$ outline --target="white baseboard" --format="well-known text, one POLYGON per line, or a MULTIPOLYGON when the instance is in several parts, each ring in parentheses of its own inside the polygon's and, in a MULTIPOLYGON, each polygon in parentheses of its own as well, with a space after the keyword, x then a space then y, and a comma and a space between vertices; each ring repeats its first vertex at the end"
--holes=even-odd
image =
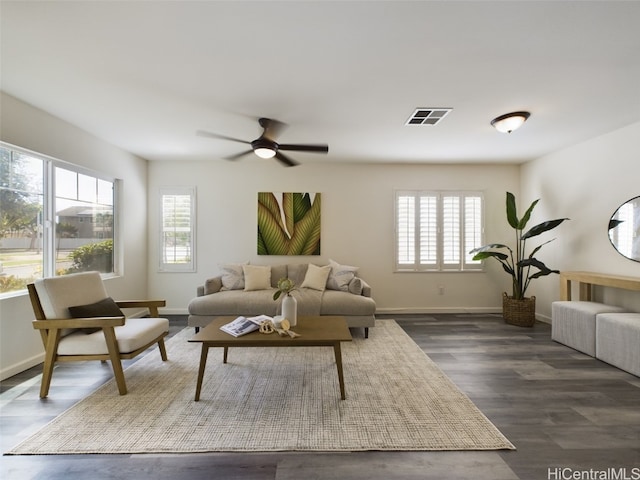
POLYGON ((24 371, 28 370, 28 369, 44 362, 44 352, 42 353, 24 360, 16 364, 3 368, 0 372, 0 380, 4 380, 24 371))
MULTIPOLYGON (((498 314, 502 313, 502 306, 495 307, 410 307, 388 308, 377 308, 376 311, 377 314, 465 314, 498 314)), ((162 308, 159 315, 188 315, 188 308, 162 308)), ((547 316, 536 314, 536 319, 541 322, 551 324, 551 318, 547 316)))
POLYGON ((537 314, 536 315, 536 320, 537 320, 544 323, 551 324, 552 322, 551 317, 545 315, 537 314))
POLYGON ((159 312, 161 316, 162 315, 188 315, 189 313, 187 308, 161 308, 159 312))
POLYGON ((464 307, 401 307, 399 308, 380 308, 376 309, 376 314, 455 314, 476 314, 480 313, 485 314, 489 314, 502 313, 502 307, 476 307, 472 308, 464 307))

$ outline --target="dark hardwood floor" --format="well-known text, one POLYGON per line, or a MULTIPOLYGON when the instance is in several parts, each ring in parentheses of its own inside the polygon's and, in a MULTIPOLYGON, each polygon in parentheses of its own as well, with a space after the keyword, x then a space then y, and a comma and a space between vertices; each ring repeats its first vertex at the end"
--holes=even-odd
MULTIPOLYGON (((15 456, 1 456, 0 478, 13 480, 48 479, 205 479, 306 479, 545 479, 586 478, 640 480, 640 379, 550 340, 550 325, 538 323, 532 328, 509 326, 498 315, 448 314, 378 316, 382 318, 395 318, 410 336, 473 401, 516 447, 516 451, 442 452, 276 453, 235 454, 15 456)), ((0 445, 3 453, 112 377, 110 365, 92 362, 79 364, 62 364, 56 367, 49 399, 38 399, 40 368, 35 368, 2 382, 0 393, 0 445)), ((185 327, 184 317, 172 317, 170 332, 174 333, 185 327)))

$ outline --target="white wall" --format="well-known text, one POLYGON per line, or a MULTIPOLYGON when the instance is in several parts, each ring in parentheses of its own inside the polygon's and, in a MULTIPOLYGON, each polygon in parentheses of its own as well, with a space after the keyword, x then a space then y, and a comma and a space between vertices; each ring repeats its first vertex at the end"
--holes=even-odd
MULTIPOLYGON (((2 92, 0 99, 0 139, 5 142, 82 166, 122 179, 121 204, 123 213, 120 238, 124 243, 123 276, 107 280, 107 289, 114 298, 122 299, 147 298, 147 162, 98 139, 91 135, 42 111, 34 108, 2 92)), ((27 293, 0 300, 0 378, 5 378, 41 362, 43 350, 39 334, 30 326, 33 315, 27 293)))
MULTIPOLYGON (((110 294, 118 298, 167 298, 167 313, 183 313, 197 286, 218 272, 218 263, 248 261, 259 263, 307 262, 324 263, 329 259, 360 266, 362 276, 371 284, 380 312, 500 311, 500 293, 509 288, 509 279, 495 261, 488 264, 486 273, 393 273, 393 198, 395 189, 482 190, 486 197, 486 242, 504 242, 512 233, 504 218, 504 195, 507 190, 515 193, 522 208, 536 198, 541 198, 530 224, 558 217, 570 216, 571 220, 552 232, 558 239, 545 247, 538 256, 552 268, 640 276, 640 264, 621 257, 609 244, 606 229, 609 217, 621 203, 639 194, 640 122, 520 166, 490 165, 343 165, 327 162, 306 163, 296 168, 283 168, 273 162, 248 157, 235 163, 215 159, 202 163, 166 162, 147 165, 146 161, 118 149, 54 117, 2 93, 0 138, 4 141, 118 177, 125 182, 121 197, 123 208, 124 276, 106 281, 110 294), (309 191, 322 193, 322 255, 318 257, 261 257, 256 254, 256 204, 258 191, 309 191), (158 187, 180 185, 198 187, 197 273, 161 273, 157 272, 158 187), (437 293, 444 286, 444 296, 437 293)), ((42 349, 38 334, 31 327, 32 312, 26 294, 0 300, 0 378, 5 378, 41 361, 42 349)), ((530 293, 537 296, 538 317, 549 320, 551 302, 559 297, 557 275, 534 281, 530 293)), ((640 311, 638 294, 601 291, 601 298, 640 311)))
POLYGON ((510 284, 498 265, 491 265, 488 273, 393 273, 394 193, 395 189, 481 190, 485 192, 488 241, 497 241, 508 233, 504 212, 505 190, 519 191, 519 167, 490 165, 477 166, 411 165, 345 165, 326 162, 305 163, 294 168, 285 168, 272 161, 248 157, 235 162, 216 159, 204 163, 152 162, 149 168, 150 239, 149 278, 151 296, 167 298, 168 311, 184 313, 190 299, 195 296, 196 287, 219 272, 219 263, 251 261, 260 264, 311 262, 325 265, 330 258, 343 263, 359 266, 361 275, 371 286, 380 312, 501 311, 501 293, 510 284), (258 256, 256 252, 257 228, 257 195, 259 191, 322 192, 322 224, 321 257, 290 257, 258 256), (158 191, 160 186, 197 186, 197 273, 157 273, 158 191), (444 295, 438 295, 438 286, 444 286, 444 295))
MULTIPOLYGON (((548 266, 567 271, 586 271, 640 277, 640 263, 623 258, 612 246, 608 238, 607 228, 610 217, 619 206, 631 198, 640 195, 640 122, 524 164, 521 170, 521 189, 523 197, 528 203, 537 198, 541 198, 530 225, 555 218, 566 217, 572 219, 553 231, 558 240, 543 248, 540 255, 548 266)), ((559 284, 558 275, 538 280, 530 291, 537 296, 537 311, 540 317, 550 319, 551 302, 559 299, 559 284)), ((622 305, 634 311, 640 311, 640 297, 638 293, 611 289, 598 289, 598 299, 622 305)))

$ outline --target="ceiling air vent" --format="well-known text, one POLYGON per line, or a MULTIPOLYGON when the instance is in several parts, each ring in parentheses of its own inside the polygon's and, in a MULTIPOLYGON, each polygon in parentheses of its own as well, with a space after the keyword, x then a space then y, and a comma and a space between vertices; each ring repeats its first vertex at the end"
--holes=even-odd
POLYGON ((433 126, 439 123, 453 108, 417 108, 407 121, 405 125, 420 125, 433 126))

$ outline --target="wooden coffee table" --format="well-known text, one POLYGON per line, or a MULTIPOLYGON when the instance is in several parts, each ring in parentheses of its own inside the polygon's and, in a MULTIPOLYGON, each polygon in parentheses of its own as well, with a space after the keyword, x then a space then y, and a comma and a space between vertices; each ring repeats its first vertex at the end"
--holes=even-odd
POLYGON ((226 316, 217 318, 188 341, 202 343, 201 355, 195 397, 195 401, 199 401, 209 347, 224 347, 223 363, 227 364, 228 350, 233 347, 333 347, 338 374, 340 390, 342 399, 346 399, 343 371, 341 348, 341 342, 353 341, 345 319, 340 316, 319 316, 299 317, 296 326, 291 329, 301 336, 292 339, 288 336, 282 337, 276 333, 268 334, 263 334, 257 331, 238 337, 234 337, 220 330, 221 326, 234 320, 237 316, 226 316))

